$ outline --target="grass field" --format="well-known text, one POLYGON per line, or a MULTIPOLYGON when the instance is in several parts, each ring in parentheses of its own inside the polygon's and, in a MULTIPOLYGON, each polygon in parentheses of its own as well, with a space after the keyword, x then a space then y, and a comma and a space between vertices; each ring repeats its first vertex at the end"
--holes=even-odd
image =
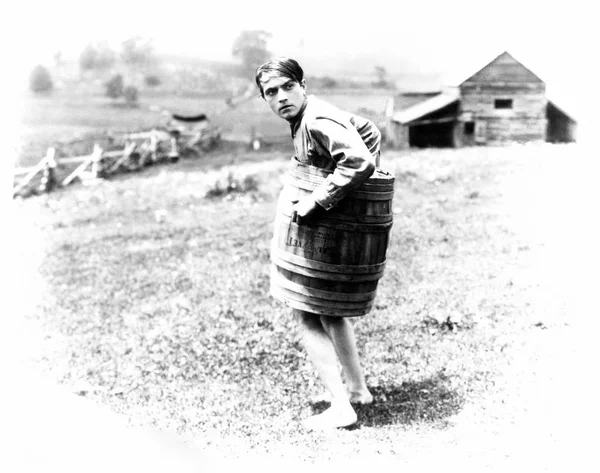
MULTIPOLYGON (((60 149, 69 141, 79 137, 100 137, 111 131, 117 133, 150 128, 166 124, 166 119, 158 110, 164 109, 184 115, 206 113, 211 121, 221 129, 225 138, 233 140, 248 140, 253 127, 260 136, 280 139, 289 136, 289 127, 274 115, 262 99, 257 97, 246 102, 234 109, 224 109, 226 96, 209 97, 191 94, 180 96, 159 91, 143 90, 137 107, 128 107, 118 101, 114 101, 104 96, 100 86, 73 88, 57 90, 48 96, 25 94, 20 103, 20 133, 16 161, 17 166, 33 166, 44 156, 49 145, 60 149)), ((375 119, 383 113, 387 96, 384 92, 372 93, 358 91, 354 93, 328 93, 320 95, 336 105, 375 119)))
POLYGON ((505 471, 524 468, 535 471, 561 471, 584 460, 575 453, 586 388, 585 334, 591 335, 591 282, 581 275, 594 241, 588 227, 592 199, 587 182, 596 171, 586 150, 577 146, 524 146, 385 153, 383 166, 396 174, 395 217, 386 270, 373 312, 355 323, 368 383, 375 396, 375 404, 359 408, 358 428, 325 434, 304 432, 297 421, 326 406, 309 400, 322 390, 298 341, 290 314, 268 296, 269 241, 275 202, 288 157, 286 152, 228 155, 216 153, 205 160, 186 160, 88 186, 79 185, 50 194, 16 201, 15 258, 21 258, 21 270, 13 277, 26 321, 23 337, 12 340, 32 366, 73 392, 124 416, 130 424, 168 431, 181 442, 211 459, 240 459, 247 468, 259 466, 261 461, 364 463, 378 461, 422 471, 458 466, 469 471, 505 471), (229 173, 241 181, 250 175, 258 189, 209 199, 206 193, 229 173))

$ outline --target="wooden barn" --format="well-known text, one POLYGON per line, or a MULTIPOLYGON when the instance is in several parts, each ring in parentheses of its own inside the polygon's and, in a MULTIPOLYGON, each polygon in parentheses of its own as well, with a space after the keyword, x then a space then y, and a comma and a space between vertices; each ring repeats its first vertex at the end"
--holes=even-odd
POLYGON ((418 147, 456 147, 478 145, 499 145, 512 142, 575 142, 576 123, 573 118, 546 97, 546 83, 508 53, 504 52, 456 87, 440 92, 414 93, 404 93, 397 96, 388 104, 387 119, 387 137, 391 145, 399 148, 418 147))

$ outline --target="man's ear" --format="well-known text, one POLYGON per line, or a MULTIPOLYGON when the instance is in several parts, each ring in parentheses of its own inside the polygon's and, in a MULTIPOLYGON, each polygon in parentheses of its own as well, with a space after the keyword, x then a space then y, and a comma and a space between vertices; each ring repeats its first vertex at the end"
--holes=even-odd
POLYGON ((307 88, 305 79, 302 79, 302 81, 300 83, 301 88, 304 90, 304 95, 306 98, 308 94, 307 92, 307 88))

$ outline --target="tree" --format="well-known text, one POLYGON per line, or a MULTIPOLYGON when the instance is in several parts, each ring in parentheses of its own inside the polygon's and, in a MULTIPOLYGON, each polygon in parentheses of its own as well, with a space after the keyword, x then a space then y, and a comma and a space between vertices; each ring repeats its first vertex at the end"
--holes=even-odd
POLYGON ((159 86, 162 82, 161 78, 155 74, 145 75, 144 80, 145 84, 150 87, 155 87, 159 86))
POLYGON ((378 80, 374 84, 382 87, 385 87, 387 84, 387 72, 384 66, 375 66, 375 75, 377 79, 378 80))
POLYGON ((107 81, 105 85, 106 89, 106 95, 111 98, 115 99, 121 97, 124 93, 124 82, 122 74, 116 74, 108 81, 107 81))
POLYGON ((62 51, 59 50, 55 52, 53 56, 55 66, 58 67, 62 66, 64 62, 62 54, 62 51))
POLYGON ((268 49, 268 43, 272 36, 272 34, 263 30, 243 30, 233 44, 232 53, 233 56, 240 59, 242 64, 242 72, 247 75, 253 74, 258 66, 270 59, 271 53, 268 49))
POLYGON ((79 66, 81 70, 93 70, 95 66, 97 54, 97 51, 93 45, 89 44, 88 43, 81 53, 79 57, 79 66))
POLYGON ((29 82, 30 90, 36 93, 41 93, 51 91, 53 88, 53 82, 50 73, 47 68, 41 65, 37 65, 32 71, 30 75, 29 82))
POLYGON ((121 57, 124 63, 133 69, 146 69, 155 63, 156 59, 154 53, 154 48, 150 39, 145 39, 139 35, 128 39, 122 42, 121 57))
POLYGON ((139 93, 137 88, 134 86, 128 86, 124 88, 123 94, 124 96, 127 104, 131 106, 136 104, 138 100, 139 93))
POLYGON ((382 66, 375 66, 374 72, 377 79, 373 84, 374 86, 384 88, 393 88, 394 84, 388 80, 388 75, 387 70, 382 66))
POLYGON ((88 44, 81 53, 79 59, 79 65, 81 70, 95 70, 100 71, 110 69, 116 63, 116 53, 110 48, 106 42, 101 42, 96 44, 88 44))
POLYGON ((115 51, 109 47, 108 43, 104 42, 99 42, 97 48, 96 69, 101 70, 107 70, 114 66, 116 62, 117 56, 115 51))
POLYGON ((322 87, 328 89, 337 87, 337 82, 334 78, 327 76, 326 76, 322 78, 322 87))

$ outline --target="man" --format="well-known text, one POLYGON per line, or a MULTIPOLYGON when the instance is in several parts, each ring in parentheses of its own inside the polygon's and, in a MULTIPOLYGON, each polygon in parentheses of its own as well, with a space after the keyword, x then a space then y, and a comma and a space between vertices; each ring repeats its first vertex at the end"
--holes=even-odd
MULTIPOLYGON (((261 95, 275 114, 289 122, 297 160, 332 172, 311 194, 299 199, 293 206, 293 219, 300 225, 309 223, 337 205, 347 194, 371 176, 379 162, 380 132, 370 121, 343 111, 312 96, 308 96, 302 67, 292 58, 278 58, 265 63, 257 69, 255 79, 261 95)), ((304 425, 311 429, 326 429, 350 426, 358 420, 351 403, 371 403, 373 398, 366 385, 359 359, 353 327, 347 318, 315 314, 295 309, 294 313, 300 324, 303 344, 321 379, 330 393, 331 405, 329 409, 304 421, 304 425), (336 366, 339 359, 348 385, 347 390, 336 366)))

